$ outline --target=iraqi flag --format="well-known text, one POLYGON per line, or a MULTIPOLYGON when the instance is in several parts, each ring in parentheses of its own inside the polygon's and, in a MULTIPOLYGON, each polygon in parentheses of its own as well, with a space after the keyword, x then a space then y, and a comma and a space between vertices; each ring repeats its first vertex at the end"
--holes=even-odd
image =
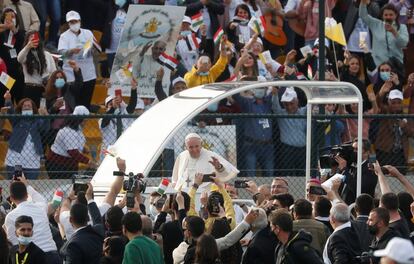
POLYGON ((193 51, 194 50, 198 50, 199 48, 199 42, 197 38, 193 32, 191 35, 192 36, 188 36, 188 40, 193 51))
POLYGON ((265 31, 266 27, 266 23, 264 17, 262 16, 258 18, 253 16, 249 22, 248 24, 249 26, 255 33, 263 35, 265 31))
POLYGON ((199 13, 191 17, 192 23, 192 25, 191 25, 194 31, 198 31, 198 30, 203 23, 203 17, 201 12, 199 12, 199 13))
POLYGON ((161 61, 162 65, 166 67, 172 71, 173 71, 177 68, 178 62, 179 64, 178 60, 171 56, 163 52, 163 53, 160 54, 159 59, 161 61))
POLYGON ((237 81, 237 76, 234 74, 233 74, 227 79, 223 81, 226 82, 233 82, 237 81))
POLYGON ((223 38, 224 32, 222 28, 223 27, 219 27, 219 28, 216 33, 215 32, 213 39, 216 46, 219 42, 220 43, 222 36, 223 38))

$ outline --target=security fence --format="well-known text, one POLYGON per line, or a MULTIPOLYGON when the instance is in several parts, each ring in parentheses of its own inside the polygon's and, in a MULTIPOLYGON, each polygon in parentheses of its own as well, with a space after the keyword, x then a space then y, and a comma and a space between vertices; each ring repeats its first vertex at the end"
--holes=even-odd
MULTIPOLYGON (((250 114, 216 114, 200 114, 175 134, 154 166, 148 177, 170 177, 175 158, 184 148, 184 137, 191 132, 199 133, 203 139, 202 146, 216 152, 237 166, 240 171, 239 177, 255 178, 259 184, 266 183, 270 184, 272 176, 286 176, 296 180, 300 186, 296 188, 296 182, 291 189, 296 197, 301 197, 304 191, 302 182, 305 174, 306 116, 302 115, 250 114)), ((126 115, 56 116, 44 116, 0 115, 2 130, 0 144, 0 179, 10 179, 21 165, 26 176, 33 179, 49 179, 53 180, 68 179, 73 175, 93 175, 95 169, 117 138, 138 116, 126 115), (80 153, 66 152, 77 148, 80 153)), ((404 173, 410 172, 414 163, 414 144, 411 138, 414 134, 413 115, 369 115, 364 117, 363 137, 369 139, 374 144, 365 146, 370 153, 371 159, 376 159, 383 165, 387 164, 394 165, 404 173)), ((350 165, 355 161, 352 145, 346 143, 352 141, 356 135, 356 115, 314 115, 312 129, 312 175, 318 177, 328 169, 338 166, 334 156, 338 154, 350 165), (331 147, 337 144, 341 147, 331 147)), ((157 128, 142 128, 145 129, 162 129, 162 118, 157 128)))

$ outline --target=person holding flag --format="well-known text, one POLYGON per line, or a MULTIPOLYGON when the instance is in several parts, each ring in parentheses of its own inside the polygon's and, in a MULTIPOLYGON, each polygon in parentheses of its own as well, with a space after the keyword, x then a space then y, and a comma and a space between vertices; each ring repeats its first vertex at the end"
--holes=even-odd
POLYGON ((196 62, 199 56, 200 51, 204 50, 205 43, 207 31, 205 25, 200 26, 201 39, 197 37, 195 33, 191 29, 191 25, 192 21, 190 17, 184 16, 184 18, 181 25, 181 29, 180 34, 177 41, 176 50, 177 55, 180 57, 180 61, 186 69, 188 71, 190 71, 192 67, 196 62))
MULTIPOLYGON (((59 39, 58 50, 63 56, 65 58, 75 60, 82 72, 83 78, 82 96, 79 105, 83 105, 89 109, 96 81, 96 72, 91 51, 92 47, 94 45, 94 36, 90 30, 81 28, 81 18, 78 12, 74 11, 69 11, 66 15, 66 21, 69 25, 69 29, 62 33, 59 39)), ((75 81, 75 78, 72 67, 68 64, 68 60, 64 59, 63 69, 67 79, 67 82, 71 82, 75 81)))
MULTIPOLYGON (((206 41, 206 52, 211 59, 215 57, 213 37, 215 32, 217 32, 220 27, 218 16, 224 14, 225 8, 224 4, 220 1, 210 0, 190 0, 186 1, 187 7, 185 15, 190 17, 197 18, 201 13, 203 24, 206 25, 207 30, 206 41)), ((197 19, 198 22, 200 19, 197 19)))
POLYGON ((252 31, 248 25, 251 18, 250 9, 246 4, 241 4, 236 7, 235 13, 233 19, 229 24, 227 28, 228 36, 229 40, 234 44, 237 51, 240 51, 249 40, 253 36, 252 31))
POLYGON ((184 78, 189 88, 201 85, 215 82, 216 80, 221 74, 225 69, 228 62, 227 59, 226 49, 227 45, 227 38, 224 34, 222 27, 215 33, 215 42, 220 42, 220 56, 217 62, 212 66, 211 59, 207 56, 202 56, 197 60, 197 64, 193 66, 192 70, 185 74, 184 78))

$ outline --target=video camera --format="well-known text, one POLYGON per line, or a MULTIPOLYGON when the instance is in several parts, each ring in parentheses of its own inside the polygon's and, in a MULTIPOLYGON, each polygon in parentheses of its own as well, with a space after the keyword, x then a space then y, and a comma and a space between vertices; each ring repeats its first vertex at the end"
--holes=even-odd
POLYGON ((360 264, 368 263, 372 263, 371 261, 375 259, 374 255, 373 254, 374 251, 372 250, 365 252, 361 252, 363 253, 359 256, 356 256, 357 263, 362 263, 360 264))
POLYGON ((320 163, 320 168, 323 169, 329 169, 333 167, 338 165, 338 164, 335 159, 336 156, 339 156, 347 161, 348 165, 349 165, 354 162, 356 162, 356 153, 353 148, 352 143, 344 143, 346 144, 332 146, 329 150, 330 151, 326 154, 321 155, 319 159, 320 163))
POLYGON ((144 193, 146 188, 146 182, 143 180, 144 176, 142 173, 134 174, 131 171, 128 175, 123 172, 119 171, 114 171, 112 176, 126 176, 129 178, 123 181, 123 189, 128 192, 129 191, 141 193, 144 193))
POLYGON ((144 193, 146 188, 146 182, 143 180, 144 176, 142 173, 134 174, 131 171, 128 175, 123 172, 119 171, 114 171, 112 176, 126 176, 129 178, 123 181, 123 188, 126 192, 126 202, 127 208, 133 208, 135 204, 135 193, 144 193))

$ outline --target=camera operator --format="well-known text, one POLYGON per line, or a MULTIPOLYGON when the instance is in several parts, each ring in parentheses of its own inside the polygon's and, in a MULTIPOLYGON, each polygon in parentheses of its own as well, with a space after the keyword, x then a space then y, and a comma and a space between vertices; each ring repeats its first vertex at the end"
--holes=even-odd
MULTIPOLYGON (((375 236, 372 241, 371 246, 370 244, 370 249, 373 250, 385 249, 387 244, 392 238, 397 236, 397 233, 393 229, 389 228, 390 215, 387 209, 380 207, 372 209, 367 222, 368 226, 368 229, 371 234, 375 236)), ((373 258, 371 262, 375 264, 380 262, 380 258, 373 258)))
MULTIPOLYGON (((340 150, 338 154, 334 158, 338 165, 337 169, 337 173, 343 174, 345 177, 341 186, 340 185, 339 193, 343 201, 347 204, 351 204, 355 202, 357 185, 357 152, 358 148, 356 139, 351 145, 342 145, 340 150)), ((369 194, 374 197, 375 195, 375 190, 378 180, 375 174, 369 161, 368 161, 371 145, 369 141, 363 138, 362 147, 363 147, 362 152, 361 175, 362 176, 361 185, 361 193, 365 193, 369 194)))

